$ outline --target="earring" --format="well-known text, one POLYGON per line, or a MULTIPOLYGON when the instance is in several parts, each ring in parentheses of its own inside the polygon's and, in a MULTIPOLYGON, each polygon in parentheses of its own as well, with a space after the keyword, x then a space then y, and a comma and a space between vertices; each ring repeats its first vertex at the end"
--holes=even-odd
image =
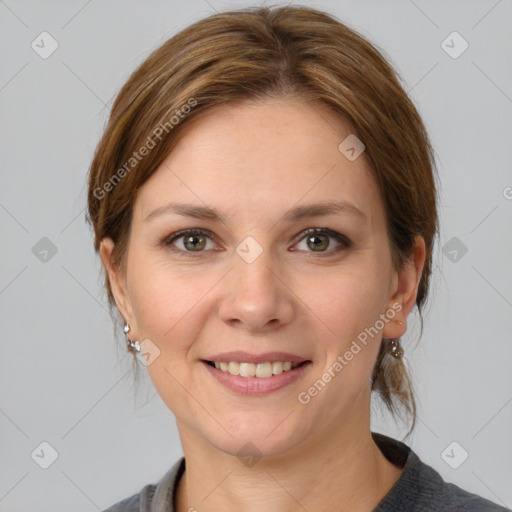
POLYGON ((390 355, 391 355, 397 359, 401 359, 403 355, 403 350, 400 343, 400 338, 397 338, 393 339, 387 339, 385 340, 387 345, 386 348, 386 352, 390 355))
POLYGON ((139 341, 136 341, 132 340, 128 337, 128 333, 131 329, 128 322, 127 321, 123 329, 127 339, 127 343, 128 351, 133 353, 136 352, 140 352, 141 350, 140 344, 139 341))

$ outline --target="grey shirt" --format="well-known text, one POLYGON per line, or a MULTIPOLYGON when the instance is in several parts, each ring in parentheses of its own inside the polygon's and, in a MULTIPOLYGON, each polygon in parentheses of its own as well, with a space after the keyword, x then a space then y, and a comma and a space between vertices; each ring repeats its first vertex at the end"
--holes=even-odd
MULTIPOLYGON (((511 510, 496 504, 475 494, 468 492, 453 484, 445 482, 437 471, 421 461, 417 455, 404 443, 381 434, 372 432, 373 439, 386 458, 404 470, 397 482, 372 512, 453 512, 457 511, 472 512, 511 512, 511 510)), ((174 503, 177 485, 185 469, 185 458, 181 457, 157 484, 148 484, 138 493, 108 508, 103 512, 175 512, 174 503)))

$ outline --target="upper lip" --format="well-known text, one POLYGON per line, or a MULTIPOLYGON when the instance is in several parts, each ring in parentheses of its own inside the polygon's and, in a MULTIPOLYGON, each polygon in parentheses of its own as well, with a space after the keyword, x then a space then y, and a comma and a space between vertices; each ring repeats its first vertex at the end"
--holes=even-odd
POLYGON ((285 362, 300 363, 309 360, 300 356, 284 352, 269 352, 261 354, 253 354, 243 351, 231 351, 210 356, 204 360, 206 361, 227 362, 231 361, 236 362, 243 362, 256 363, 280 361, 285 362))

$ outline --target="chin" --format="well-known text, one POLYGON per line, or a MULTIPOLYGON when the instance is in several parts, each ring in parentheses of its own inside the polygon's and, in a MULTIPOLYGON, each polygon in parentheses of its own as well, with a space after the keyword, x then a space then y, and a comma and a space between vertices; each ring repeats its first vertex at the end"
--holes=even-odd
POLYGON ((283 456, 294 451, 303 435, 298 428, 294 429, 292 424, 283 425, 292 418, 282 421, 288 415, 279 413, 279 417, 268 416, 263 418, 260 412, 255 412, 254 415, 246 412, 239 423, 236 418, 229 420, 225 417, 222 422, 224 429, 220 427, 214 431, 204 432, 205 439, 214 447, 220 451, 238 458, 247 466, 251 467, 249 463, 244 462, 246 458, 253 461, 262 457, 270 458, 283 456))

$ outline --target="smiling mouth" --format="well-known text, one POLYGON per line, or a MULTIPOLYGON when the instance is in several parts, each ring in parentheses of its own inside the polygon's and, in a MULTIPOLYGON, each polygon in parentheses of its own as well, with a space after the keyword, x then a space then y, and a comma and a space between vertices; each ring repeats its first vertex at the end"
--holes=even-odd
POLYGON ((234 376, 264 378, 268 378, 286 372, 290 372, 311 362, 310 360, 304 361, 300 363, 295 363, 279 361, 256 363, 241 363, 232 361, 228 362, 216 362, 203 360, 204 363, 224 373, 230 374, 234 376))

